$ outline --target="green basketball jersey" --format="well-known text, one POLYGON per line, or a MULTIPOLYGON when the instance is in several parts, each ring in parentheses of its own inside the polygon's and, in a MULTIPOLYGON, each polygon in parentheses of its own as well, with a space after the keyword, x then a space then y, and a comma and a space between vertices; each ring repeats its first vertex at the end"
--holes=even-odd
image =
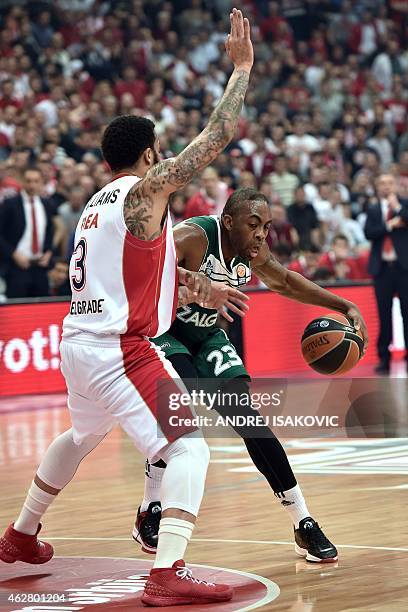
MULTIPOLYGON (((204 230, 207 240, 207 248, 201 263, 199 270, 212 280, 226 283, 232 287, 239 288, 248 283, 251 277, 250 261, 238 257, 234 258, 229 266, 225 263, 221 247, 221 229, 219 217, 213 216, 200 216, 189 219, 184 223, 197 225, 204 230)), ((216 310, 203 308, 194 303, 182 307, 177 310, 176 318, 168 332, 174 336, 189 347, 201 342, 206 338, 208 334, 215 326, 218 314, 216 310)))

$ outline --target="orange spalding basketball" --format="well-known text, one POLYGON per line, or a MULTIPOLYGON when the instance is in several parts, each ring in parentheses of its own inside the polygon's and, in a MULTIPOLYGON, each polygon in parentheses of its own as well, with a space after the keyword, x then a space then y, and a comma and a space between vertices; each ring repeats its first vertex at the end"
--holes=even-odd
POLYGON ((339 313, 331 313, 313 320, 308 324, 303 334, 301 342, 302 354, 307 364, 313 369, 321 374, 332 375, 342 374, 350 370, 357 364, 363 353, 363 341, 361 332, 355 329, 346 316, 339 313))

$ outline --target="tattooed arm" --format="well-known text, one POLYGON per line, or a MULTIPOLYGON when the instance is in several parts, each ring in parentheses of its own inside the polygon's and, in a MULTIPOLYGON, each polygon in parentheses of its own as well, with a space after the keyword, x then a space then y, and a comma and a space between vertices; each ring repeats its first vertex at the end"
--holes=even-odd
POLYGON ((176 157, 162 161, 149 170, 145 177, 132 188, 126 198, 124 212, 126 224, 130 232, 141 239, 150 240, 160 234, 160 221, 170 194, 186 185, 196 173, 201 171, 215 159, 232 139, 235 132, 248 84, 253 61, 253 53, 248 20, 243 18, 241 11, 234 9, 231 15, 231 30, 226 42, 226 50, 234 65, 234 69, 222 98, 214 110, 205 129, 176 157))

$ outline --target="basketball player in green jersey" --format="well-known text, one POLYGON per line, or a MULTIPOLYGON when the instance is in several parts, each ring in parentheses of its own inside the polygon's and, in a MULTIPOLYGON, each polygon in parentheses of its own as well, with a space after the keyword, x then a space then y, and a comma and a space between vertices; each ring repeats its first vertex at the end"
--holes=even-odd
MULTIPOLYGON (((276 261, 265 242, 271 221, 269 206, 266 197, 252 188, 238 189, 228 200, 220 218, 213 216, 194 217, 176 226, 173 231, 180 265, 191 271, 201 271, 213 281, 220 281, 239 289, 251 279, 251 269, 272 291, 300 302, 316 305, 345 314, 363 333, 365 348, 367 343, 367 330, 359 310, 356 305, 322 288, 295 272, 288 271, 276 261)), ((198 378, 215 379, 223 392, 249 393, 249 374, 225 332, 216 326, 217 311, 194 304, 189 304, 178 309, 176 317, 169 331, 153 340, 163 351, 183 379, 193 380, 198 378)), ((298 554, 313 562, 333 562, 337 560, 337 550, 324 534, 310 514, 283 447, 266 425, 252 429, 236 427, 235 431, 241 436, 256 467, 265 477, 285 510, 289 513, 294 525, 295 549, 298 554)), ((151 465, 147 461, 144 499, 138 511, 133 537, 141 544, 144 551, 152 553, 156 551, 158 531, 161 513, 160 498, 160 485, 166 464, 161 461, 151 465)), ((251 414, 251 408, 236 406, 236 414, 251 414)), ((225 408, 215 405, 214 409, 225 417, 225 408)))

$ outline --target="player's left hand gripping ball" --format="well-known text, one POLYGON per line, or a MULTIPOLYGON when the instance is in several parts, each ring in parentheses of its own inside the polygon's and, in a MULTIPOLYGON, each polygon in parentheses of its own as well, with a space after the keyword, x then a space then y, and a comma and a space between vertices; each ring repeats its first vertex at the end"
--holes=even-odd
POLYGON ((354 328, 361 333, 364 344, 363 349, 363 355, 366 352, 368 344, 368 330, 362 315, 360 311, 357 306, 353 305, 354 306, 350 307, 346 314, 348 318, 352 321, 354 328))

